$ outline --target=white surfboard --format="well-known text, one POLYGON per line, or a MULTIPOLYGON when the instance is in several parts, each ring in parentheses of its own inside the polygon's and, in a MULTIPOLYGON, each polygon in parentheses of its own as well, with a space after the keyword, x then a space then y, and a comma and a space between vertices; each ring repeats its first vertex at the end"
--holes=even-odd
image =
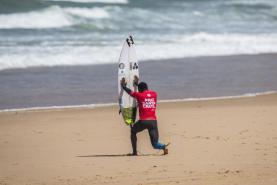
POLYGON ((121 80, 124 78, 127 83, 127 87, 133 91, 137 91, 137 87, 133 84, 134 78, 135 76, 139 77, 139 67, 134 44, 133 38, 130 35, 124 42, 119 59, 118 68, 118 91, 119 99, 118 97, 120 109, 123 117, 124 122, 128 125, 134 124, 136 117, 137 108, 137 104, 136 100, 126 93, 122 88, 120 84, 121 80))

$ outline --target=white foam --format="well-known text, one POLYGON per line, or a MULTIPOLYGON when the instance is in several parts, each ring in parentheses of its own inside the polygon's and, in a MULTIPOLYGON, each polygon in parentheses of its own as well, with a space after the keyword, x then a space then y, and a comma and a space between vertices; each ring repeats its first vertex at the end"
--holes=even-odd
POLYGON ((74 23, 71 17, 65 14, 60 7, 56 6, 51 6, 53 7, 48 8, 38 11, 34 11, 26 13, 4 14, 0 15, 0 29, 22 28, 40 28, 38 29, 47 28, 55 28, 69 26, 73 25, 74 23))
POLYGON ((19 28, 28 29, 42 29, 57 28, 71 26, 76 25, 82 23, 80 19, 75 19, 76 16, 80 18, 98 19, 109 18, 110 16, 108 12, 103 8, 93 7, 95 8, 76 8, 74 7, 62 8, 58 6, 51 6, 51 7, 40 10, 30 12, 26 13, 4 14, 0 14, 0 29, 15 29, 19 28))
POLYGON ((270 1, 266 0, 268 1, 260 0, 234 0, 232 1, 228 1, 224 2, 224 4, 229 5, 239 5, 237 4, 244 5, 265 5, 272 6, 276 6, 276 2, 274 1, 270 1))
POLYGON ((95 104, 77 105, 59 106, 40 107, 23 108, 13 109, 8 109, 0 110, 0 114, 2 112, 15 112, 32 111, 47 111, 56 110, 56 111, 68 109, 76 109, 89 108, 91 109, 99 107, 105 107, 119 105, 115 103, 107 103, 105 104, 95 104))
POLYGON ((120 47, 109 47, 111 46, 103 47, 97 47, 81 46, 77 47, 71 46, 67 46, 59 48, 53 48, 50 51, 44 50, 44 47, 38 48, 35 47, 29 51, 25 48, 20 48, 18 49, 20 53, 4 54, 0 55, 0 70, 15 68, 21 68, 36 67, 40 66, 43 67, 62 66, 86 65, 97 64, 114 63, 117 59, 120 51, 120 47), (21 54, 22 51, 25 54, 21 54), (106 54, 109 53, 109 55, 106 54), (105 58, 105 60, 102 59, 105 58))
MULTIPOLYGON (((91 108, 89 109, 100 107, 105 107, 116 106, 119 104, 115 103, 105 103, 103 104, 93 104, 77 105, 59 106, 39 107, 24 108, 12 109, 8 109, 0 110, 0 113, 9 112, 16 112, 35 111, 53 111, 51 110, 61 111, 67 109, 74 109, 91 108)), ((277 91, 269 91, 265 92, 253 93, 242 94, 244 95, 230 96, 215 97, 197 98, 193 98, 177 99, 163 100, 157 101, 161 103, 172 102, 182 102, 201 101, 220 100, 228 99, 247 98, 254 97, 262 95, 268 95, 277 93, 277 91)))
MULTIPOLYGON (((51 1, 58 1, 63 2, 61 1, 68 2, 83 3, 105 3, 120 4, 128 4, 128 0, 50 0, 51 1)), ((48 0, 46 0, 48 1, 50 1, 48 0)))
POLYGON ((161 44, 157 44, 153 43, 146 45, 142 44, 137 46, 137 55, 143 59, 160 59, 179 58, 186 57, 209 56, 221 56, 225 55, 246 54, 273 53, 277 53, 277 34, 259 34, 255 35, 237 34, 217 34, 199 33, 189 35, 185 35, 173 38, 163 39, 160 40, 161 44), (149 51, 155 51, 150 53, 149 51))
POLYGON ((63 10, 68 13, 72 15, 79 16, 79 17, 92 18, 92 19, 94 18, 98 18, 100 19, 105 18, 109 18, 110 16, 108 12, 102 8, 98 8, 97 7, 93 8, 64 8, 63 10))
MULTIPOLYGON (((175 38, 159 38, 151 42, 144 42, 137 39, 136 49, 137 55, 139 60, 151 60, 177 58, 187 57, 208 56, 217 56, 243 54, 276 53, 277 51, 277 34, 244 35, 242 34, 216 34, 198 33, 198 34, 178 36, 175 38)), ((112 43, 95 46, 90 46, 89 43, 79 43, 75 46, 73 42, 67 43, 66 39, 62 39, 61 41, 57 40, 45 41, 41 45, 31 46, 13 46, 10 52, 4 51, 0 56, 0 70, 15 68, 23 68, 43 66, 77 65, 91 65, 98 64, 117 63, 121 48, 120 40, 116 46, 114 40, 112 43)))

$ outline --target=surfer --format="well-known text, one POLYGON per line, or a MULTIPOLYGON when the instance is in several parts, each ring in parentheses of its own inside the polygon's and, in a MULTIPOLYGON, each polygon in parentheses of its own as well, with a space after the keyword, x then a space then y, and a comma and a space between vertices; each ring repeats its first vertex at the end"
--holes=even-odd
POLYGON ((144 82, 142 82, 138 83, 139 80, 137 76, 135 76, 134 83, 134 85, 138 86, 138 92, 131 91, 126 85, 127 85, 127 83, 124 77, 121 81, 121 85, 122 87, 128 94, 136 99, 139 107, 139 120, 131 126, 131 140, 133 152, 131 155, 137 155, 137 138, 136 134, 146 129, 148 130, 151 141, 152 146, 156 149, 163 150, 164 154, 164 155, 168 154, 168 147, 167 149, 168 143, 167 145, 160 143, 159 142, 159 136, 157 122, 156 113, 157 93, 154 91, 148 89, 148 85, 144 82))

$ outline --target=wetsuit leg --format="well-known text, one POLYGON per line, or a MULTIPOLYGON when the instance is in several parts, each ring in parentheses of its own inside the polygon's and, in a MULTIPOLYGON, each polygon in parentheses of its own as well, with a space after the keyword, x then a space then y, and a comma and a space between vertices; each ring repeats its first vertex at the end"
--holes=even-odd
POLYGON ((149 122, 148 130, 152 146, 154 147, 152 148, 159 149, 165 149, 165 144, 159 143, 159 134, 157 125, 157 121, 155 120, 151 120, 150 124, 149 122))
POLYGON ((145 128, 146 130, 146 128, 145 124, 141 123, 141 121, 137 121, 131 128, 131 140, 133 152, 133 154, 137 154, 137 138, 136 134, 139 132, 143 131, 145 128))

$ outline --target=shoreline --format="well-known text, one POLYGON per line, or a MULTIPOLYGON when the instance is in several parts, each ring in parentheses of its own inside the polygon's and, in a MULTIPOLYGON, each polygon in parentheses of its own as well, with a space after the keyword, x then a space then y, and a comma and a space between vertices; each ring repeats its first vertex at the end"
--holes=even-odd
MULTIPOLYGON (((28 108, 10 109, 6 109, 0 110, 0 114, 3 113, 7 113, 30 112, 55 111, 74 110, 91 109, 109 107, 114 107, 118 106, 118 103, 107 103, 103 104, 99 103, 101 104, 97 104, 77 105, 60 106, 44 107, 32 107, 28 108)), ((268 92, 253 93, 249 93, 241 95, 230 96, 214 97, 193 98, 178 99, 158 100, 158 103, 168 103, 189 102, 199 102, 206 101, 223 100, 251 98, 259 96, 264 96, 277 94, 277 91, 266 91, 268 92)))

